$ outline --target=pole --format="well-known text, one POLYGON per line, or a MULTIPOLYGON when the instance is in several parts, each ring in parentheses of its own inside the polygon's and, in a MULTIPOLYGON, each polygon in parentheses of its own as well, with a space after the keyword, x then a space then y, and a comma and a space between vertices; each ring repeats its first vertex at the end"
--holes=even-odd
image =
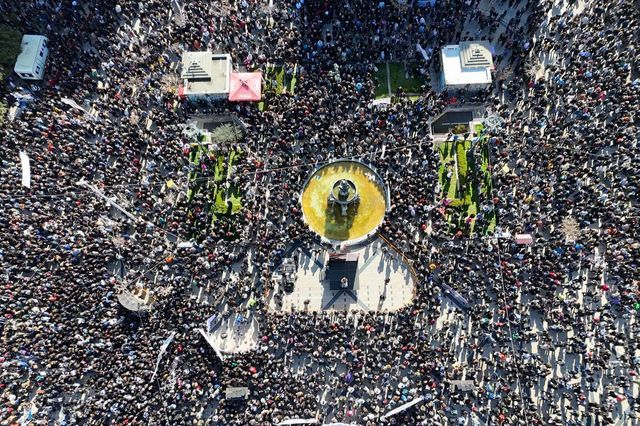
POLYGON ((83 180, 77 182, 77 186, 85 187, 95 194, 120 211, 134 222, 138 221, 137 217, 130 213, 125 209, 110 198, 105 195, 105 193, 100 190, 96 187, 83 180))
MULTIPOLYGON (((171 424, 170 420, 168 416, 167 409, 168 405, 165 398, 163 393, 161 391, 161 386, 159 381, 157 377, 155 379, 158 387, 158 391, 162 398, 164 405, 164 410, 165 418, 167 426, 170 426, 171 424)), ((141 315, 139 311, 135 312, 138 316, 142 327, 143 325, 144 327, 144 323, 141 315)))

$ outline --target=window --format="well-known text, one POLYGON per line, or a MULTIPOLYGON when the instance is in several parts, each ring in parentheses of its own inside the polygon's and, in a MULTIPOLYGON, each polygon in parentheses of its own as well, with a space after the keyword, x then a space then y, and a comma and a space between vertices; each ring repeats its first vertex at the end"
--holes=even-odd
POLYGON ((20 75, 24 78, 25 78, 32 77, 30 78, 36 77, 33 74, 29 73, 23 73, 20 75))
POLYGON ((44 53, 43 48, 39 53, 40 57, 43 57, 44 55, 44 53))
POLYGON ((37 66, 36 69, 36 74, 39 74, 40 72, 40 66, 37 66))

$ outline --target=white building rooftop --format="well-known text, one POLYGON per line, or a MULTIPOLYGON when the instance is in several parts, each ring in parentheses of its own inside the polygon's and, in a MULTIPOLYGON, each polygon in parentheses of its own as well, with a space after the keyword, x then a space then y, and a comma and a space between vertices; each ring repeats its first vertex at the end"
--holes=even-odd
POLYGON ((183 52, 181 78, 183 85, 183 94, 187 96, 228 96, 230 85, 230 77, 232 70, 231 57, 227 54, 214 54, 209 51, 202 52, 183 52))
POLYGON ((462 42, 458 45, 447 45, 442 48, 441 53, 443 76, 442 76, 444 88, 462 88, 466 86, 477 88, 489 85, 492 81, 491 72, 493 68, 493 62, 489 44, 485 41, 474 41, 472 42, 462 42))

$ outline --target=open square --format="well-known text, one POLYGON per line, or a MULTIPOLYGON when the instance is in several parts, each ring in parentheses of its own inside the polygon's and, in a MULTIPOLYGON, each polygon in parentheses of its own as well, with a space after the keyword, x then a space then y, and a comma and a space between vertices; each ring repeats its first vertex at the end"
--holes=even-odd
POLYGON ((2 0, 0 7, 0 415, 2 425, 286 426, 297 425, 424 426, 638 426, 640 417, 640 169, 639 1, 538 0, 268 0, 74 1, 2 0))
POLYGON ((297 263, 297 276, 292 293, 285 292, 280 284, 276 285, 269 299, 269 310, 289 312, 294 311, 312 312, 329 311, 363 311, 384 312, 395 311, 409 304, 414 296, 415 282, 409 265, 404 262, 400 255, 379 239, 362 248, 349 251, 357 260, 354 273, 355 281, 346 289, 335 288, 331 284, 326 267, 331 258, 320 246, 310 251, 299 248, 292 253, 297 263), (282 293, 281 304, 274 295, 282 293))

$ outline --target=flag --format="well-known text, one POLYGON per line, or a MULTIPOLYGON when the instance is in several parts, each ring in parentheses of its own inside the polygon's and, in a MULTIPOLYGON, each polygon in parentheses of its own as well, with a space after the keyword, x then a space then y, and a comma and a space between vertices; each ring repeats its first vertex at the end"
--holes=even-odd
POLYGON ((208 318, 206 325, 207 323, 207 333, 212 333, 218 317, 218 316, 215 314, 208 318))
POLYGON ((173 361, 171 365, 170 374, 171 374, 170 383, 170 387, 174 386, 176 382, 176 371, 179 360, 179 356, 176 356, 173 361))
POLYGON ((160 364, 161 359, 171 343, 174 338, 176 331, 172 332, 170 336, 166 338, 161 347, 157 359, 156 364, 151 380, 153 380, 154 379, 160 364))
POLYGON ((429 56, 423 47, 418 43, 417 45, 416 43, 416 50, 423 56, 424 60, 428 62, 430 58, 429 57, 429 56))
POLYGON ((19 421, 20 426, 23 426, 28 424, 31 422, 33 415, 31 408, 27 409, 25 409, 25 411, 19 421))
POLYGON ((25 410, 22 416, 18 421, 18 422, 20 426, 24 426, 30 424, 33 418, 33 414, 38 412, 38 410, 35 406, 33 402, 31 402, 28 408, 25 408, 25 410))
POLYGON ((59 424, 61 426, 63 426, 67 424, 66 419, 66 415, 64 412, 64 406, 62 406, 60 410, 58 418, 59 424))
POLYGON ((353 382, 354 377, 351 371, 348 371, 344 379, 346 383, 350 383, 353 382))

